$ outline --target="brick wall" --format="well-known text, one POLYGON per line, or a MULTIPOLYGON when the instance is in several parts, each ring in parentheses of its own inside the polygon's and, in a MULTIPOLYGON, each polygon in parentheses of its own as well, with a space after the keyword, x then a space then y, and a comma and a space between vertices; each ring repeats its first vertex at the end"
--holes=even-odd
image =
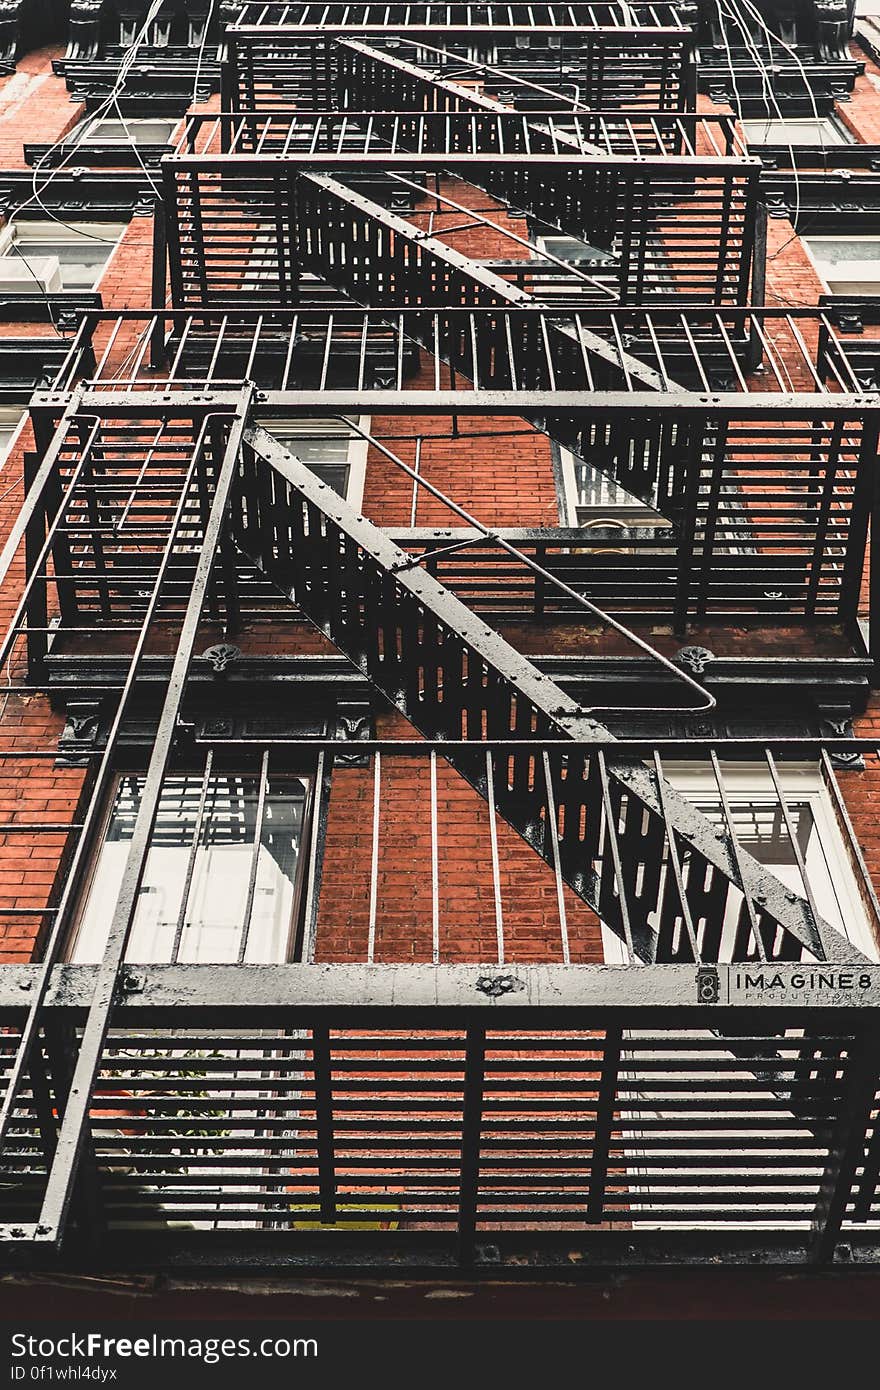
POLYGON ((84 104, 73 102, 63 81, 52 74, 52 60, 62 54, 63 48, 42 48, 19 61, 16 73, 0 79, 0 169, 17 169, 27 167, 22 147, 25 142, 54 143, 75 126, 84 111, 84 104))

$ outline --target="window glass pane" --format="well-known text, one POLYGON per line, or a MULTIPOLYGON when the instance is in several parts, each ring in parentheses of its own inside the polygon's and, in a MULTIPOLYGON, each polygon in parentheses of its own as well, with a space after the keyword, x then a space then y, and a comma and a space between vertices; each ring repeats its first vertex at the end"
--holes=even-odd
MULTIPOLYGON (((803 897, 804 887, 793 845, 788 833, 781 808, 776 799, 756 792, 746 797, 736 792, 728 794, 731 814, 739 842, 745 850, 774 873, 788 888, 803 897)), ((789 796, 786 803, 790 819, 806 869, 810 887, 819 913, 846 936, 845 913, 838 895, 811 799, 789 796)), ((699 794, 685 792, 687 796, 713 824, 722 825, 724 821, 719 795, 713 793, 699 794)), ((732 920, 725 923, 725 934, 735 926, 732 920)))
POLYGON ((624 489, 620 484, 600 473, 589 465, 574 459, 574 469, 578 514, 580 519, 590 519, 599 511, 625 511, 639 518, 637 524, 669 526, 670 522, 624 489))
POLYGON ((583 261, 596 264, 612 263, 616 260, 613 254, 572 237, 560 236, 548 236, 538 238, 540 248, 565 261, 583 261))
POLYGON ((110 143, 159 145, 168 143, 176 123, 171 121, 133 119, 125 122, 107 119, 96 122, 86 134, 80 137, 83 144, 105 144, 110 143))
POLYGON ((258 422, 324 482, 343 496, 347 495, 350 477, 349 451, 354 438, 340 421, 318 419, 307 423, 267 419, 258 422))
POLYGON ((56 261, 60 269, 61 285, 63 289, 93 289, 124 227, 114 224, 89 224, 88 228, 52 222, 22 222, 15 225, 13 234, 17 250, 9 253, 28 267, 41 282, 47 278, 46 265, 56 261))
POLYGON ((834 266, 845 265, 855 262, 873 262, 880 277, 880 237, 863 237, 861 238, 805 238, 810 249, 818 261, 834 266))
POLYGON ((672 523, 625 489, 618 483, 568 451, 562 451, 562 466, 564 474, 570 524, 589 525, 605 519, 618 520, 627 527, 654 527, 668 529, 672 523))
MULTIPOLYGON (((141 962, 235 962, 239 957, 256 840, 260 775, 223 773, 210 777, 195 853, 191 852, 198 824, 203 779, 199 774, 170 776, 165 779, 126 959, 141 962), (175 957, 175 938, 180 927, 179 948, 175 957)), ((294 915, 297 862, 301 845, 307 786, 301 778, 269 778, 260 828, 254 896, 247 937, 245 961, 270 962, 287 960, 294 915)), ((103 843, 92 876, 71 958, 79 963, 101 959, 121 884, 144 784, 140 775, 121 778, 103 843)))
POLYGON ((36 274, 40 275, 40 264, 48 256, 58 258, 63 289, 90 289, 94 287, 99 273, 109 257, 110 248, 97 243, 92 247, 77 245, 73 246, 62 243, 40 243, 33 245, 20 238, 18 244, 22 252, 22 257, 36 274))
POLYGON ((742 120, 741 125, 746 141, 754 144, 837 145, 848 143, 845 134, 832 120, 825 118, 806 118, 787 120, 742 120))
POLYGON ((19 427, 24 412, 18 412, 14 415, 5 416, 0 412, 0 463, 5 459, 13 438, 19 427))

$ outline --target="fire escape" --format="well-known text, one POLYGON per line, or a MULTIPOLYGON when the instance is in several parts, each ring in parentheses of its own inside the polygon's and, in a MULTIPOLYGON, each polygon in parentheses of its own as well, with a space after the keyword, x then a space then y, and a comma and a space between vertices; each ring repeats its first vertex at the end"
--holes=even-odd
POLYGON ((817 903, 784 774, 786 759, 819 758, 829 777, 866 751, 854 740, 717 738, 701 720, 713 707, 699 662, 672 662, 640 635, 664 623, 683 639, 707 622, 856 635, 878 449, 879 396, 863 387, 845 341, 821 310, 764 308, 760 164, 741 147, 731 119, 694 114, 693 34, 669 6, 319 6, 270 3, 248 7, 226 34, 222 111, 190 117, 176 151, 163 161, 152 309, 84 316, 52 389, 35 395, 27 497, 2 559, 11 620, 1 649, 10 702, 46 697, 67 710, 65 738, 50 748, 4 733, 4 776, 61 769, 70 814, 44 823, 45 844, 64 860, 43 901, 10 909, 40 934, 39 960, 3 968, 2 1242, 10 1266, 126 1265, 479 1270, 663 1263, 872 1261, 878 1255, 880 968, 817 903), (214 774, 249 758, 256 770, 253 842, 237 956, 222 966, 180 959, 185 900, 169 959, 145 965, 126 957, 157 824, 178 767, 198 770, 188 885, 214 774), (418 420, 443 421, 463 452, 484 427, 533 428, 658 516, 655 534, 624 547, 603 531, 492 528, 433 483, 397 440, 418 420), (269 426, 278 413, 300 420, 386 421, 360 429, 390 476, 449 509, 448 527, 379 527, 313 472, 269 426), (318 806, 301 849, 304 905, 296 961, 255 964, 248 949, 270 779, 307 768, 318 806), (276 722, 228 718, 223 691, 257 702, 235 666, 255 629, 289 654, 312 632, 381 710, 405 716, 390 739, 309 706, 297 730, 297 657, 274 687, 276 722), (662 693, 653 706, 524 656, 502 631, 508 623, 584 625, 641 660, 662 693), (458 956, 444 938, 443 806, 470 797, 485 833, 488 931, 480 961, 458 956), (116 775, 142 767, 101 960, 71 964, 66 951, 116 775), (383 920, 385 857, 408 853, 379 828, 387 798, 416 785, 428 843, 423 924, 402 950, 383 920), (758 758, 797 883, 755 857, 725 779, 736 758, 758 758), (329 855, 340 825, 338 797, 361 822, 367 873, 351 903, 363 934, 341 958, 322 946, 326 905, 347 870, 329 855), (553 924, 530 955, 506 928, 505 865, 520 850, 534 860, 553 924), (716 778, 711 807, 684 795, 670 765, 685 755, 705 758, 716 778), (456 248, 456 232, 479 229, 494 252, 480 261, 456 248), (578 262, 542 248, 541 238, 571 238, 592 253, 578 262), (687 736, 651 734, 664 712, 687 736))

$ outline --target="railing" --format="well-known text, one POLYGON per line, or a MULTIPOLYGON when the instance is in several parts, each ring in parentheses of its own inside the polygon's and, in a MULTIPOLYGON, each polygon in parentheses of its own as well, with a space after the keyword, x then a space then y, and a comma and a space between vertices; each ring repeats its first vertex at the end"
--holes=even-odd
POLYGON ((526 154, 603 156, 624 162, 658 156, 702 160, 698 178, 717 168, 716 160, 748 158, 733 117, 654 112, 643 109, 561 114, 558 110, 536 111, 447 109, 428 112, 376 106, 335 112, 292 111, 197 113, 188 116, 172 153, 177 156, 289 156, 325 154, 354 155, 412 153, 463 155, 496 154, 501 159, 526 154))
MULTIPOLYGON (((209 1140, 197 1149, 199 1159, 217 1139, 209 1119, 221 1119, 232 1140, 247 1140, 253 1119, 236 1080, 240 1052, 250 1085, 254 1078, 251 1061, 261 1068, 269 1018, 258 1020, 256 1012, 239 1016, 246 1031, 236 1037, 234 1067, 226 1065, 234 1032, 223 1000, 208 1027, 219 1027, 217 1046, 206 1047, 204 1034, 191 1035, 182 995, 175 994, 173 1014, 154 1021, 158 1029, 175 1030, 141 1035, 117 1000, 139 995, 144 982, 124 959, 134 931, 151 838, 155 833, 165 787, 180 767, 180 713, 204 619, 222 623, 222 632, 235 633, 238 620, 232 541, 275 583, 301 603, 313 623, 359 663, 366 676, 430 739, 429 753, 441 754, 463 781, 455 782, 462 809, 470 805, 485 828, 484 862, 487 881, 497 885, 508 855, 533 851, 549 865, 547 905, 553 934, 552 959, 560 959, 569 971, 580 950, 578 930, 590 931, 594 960, 601 946, 597 918, 622 941, 631 960, 716 963, 731 958, 756 969, 792 959, 840 970, 870 967, 858 943, 827 918, 827 905, 818 897, 804 855, 798 811, 771 756, 765 759, 771 819, 776 819, 796 880, 754 857, 751 826, 744 827, 717 757, 709 760, 718 788, 713 808, 702 809, 673 784, 657 750, 647 761, 643 750, 618 744, 597 720, 497 636, 482 625, 416 565, 415 559, 396 549, 339 498, 330 497, 313 476, 259 430, 245 430, 252 387, 232 400, 189 397, 183 409, 199 421, 186 461, 178 453, 187 436, 175 407, 166 401, 151 423, 148 411, 116 397, 104 416, 104 436, 92 406, 72 399, 65 404, 65 418, 44 456, 6 554, 9 564, 31 521, 36 528, 27 538, 29 580, 2 649, 7 662, 23 636, 38 644, 45 616, 34 581, 54 553, 61 591, 66 585, 64 546, 74 547, 103 525, 102 509, 118 509, 123 499, 112 467, 128 469, 132 504, 141 509, 136 524, 143 529, 140 580, 146 602, 122 684, 112 691, 104 744, 90 755, 77 814, 66 815, 51 833, 63 835, 66 821, 75 821, 75 839, 47 904, 27 904, 31 911, 45 906, 53 913, 41 960, 16 996, 8 1018, 21 1037, 10 1034, 10 1079, 2 1129, 12 1177, 7 1193, 11 1214, 4 1231, 13 1247, 50 1247, 77 1226, 85 1209, 95 1213, 104 1203, 111 1228, 163 1227, 162 1202, 173 1197, 171 1221, 208 1222, 211 1230, 241 1225, 250 1230, 268 1220, 263 1183, 256 1181, 250 1156, 239 1169, 231 1162, 222 1184, 204 1182, 188 1146, 191 1138, 209 1140), (56 968, 64 956, 87 879, 89 858, 119 763, 120 737, 144 687, 145 655, 154 648, 174 600, 176 559, 183 553, 198 556, 195 572, 185 585, 186 604, 174 632, 172 668, 162 686, 163 704, 131 827, 127 866, 112 909, 96 976, 90 976, 83 1005, 87 1013, 80 1040, 63 1043, 61 1055, 43 1053, 54 1024, 56 968), (159 1127, 172 1142, 170 1158, 151 1168, 163 1146, 152 1147, 156 1124, 143 1127, 150 1147, 137 1151, 131 1164, 117 1162, 117 1141, 139 1129, 140 1121, 159 1113, 173 1123, 159 1127), (150 465, 174 496, 158 498, 159 515, 172 511, 168 535, 155 530, 156 498, 144 478, 150 465), (156 1069, 185 1086, 197 1112, 156 1083, 156 1069), (121 1169, 158 1173, 160 1192, 150 1183, 131 1182, 121 1169), (76 499, 80 484, 92 485, 98 514, 76 499), (176 1073, 178 1043, 184 1056, 189 1082, 176 1073), (217 1053, 221 1061, 215 1089, 207 1078, 217 1053), (143 565, 143 554, 162 556, 152 573, 143 565), (247 1042, 255 1027, 260 1033, 256 1049, 247 1042), (144 1101, 147 1089, 153 1092, 154 1108, 144 1101), (119 1057, 131 1041, 134 1056, 119 1057), (586 908, 571 905, 570 891, 586 908), (511 843, 505 824, 519 835, 511 843), (140 435, 140 455, 131 452, 140 435), (22 1164, 31 1175, 20 1181, 22 1164), (82 1138, 91 1129, 92 1147, 82 1138), (169 1166, 183 1175, 178 1183, 169 1166)), ((735 1075, 757 1099, 766 1135, 768 1115, 783 1089, 782 1105, 812 1139, 813 1121, 822 1135, 815 1190, 805 1178, 807 1196, 800 1207, 776 1202, 772 1183, 746 1220, 778 1220, 787 1244, 802 1250, 811 1222, 821 1237, 814 1245, 825 1259, 833 1252, 856 1178, 841 1166, 831 1184, 828 1166, 839 1163, 838 1121, 847 1125, 847 1144, 866 1145, 873 1090, 872 1051, 855 1042, 843 1048, 846 1057, 844 1095, 821 1090, 821 1106, 811 1092, 792 1101, 791 1064, 784 1046, 768 1059, 762 1036, 745 1042, 737 1021, 718 1014, 695 1025, 720 1029, 719 1051, 736 1057, 735 1075), (818 1202, 832 1188, 844 1204, 833 1220, 818 1202)), ((362 865, 368 874, 368 911, 365 936, 366 960, 378 963, 386 945, 380 926, 383 819, 383 785, 423 752, 420 744, 372 749, 350 741, 332 773, 348 781, 343 790, 346 824, 352 826, 351 799, 357 783, 366 794, 372 838, 344 857, 343 873, 362 865), (377 755, 364 768, 351 761, 364 753, 377 755)), ((718 1191, 707 1202, 667 1203, 662 1184, 651 1187, 647 1209, 639 1185, 628 1176, 620 1188, 609 1186, 607 1199, 595 1185, 589 1206, 595 1220, 607 1219, 627 1230, 641 1223, 680 1224, 697 1214, 706 1229, 726 1204, 718 1191)), ((422 1195, 416 1210, 436 1217, 462 1245, 462 1258, 472 1258, 476 1229, 517 1228, 517 1204, 509 1202, 505 1184, 480 1187, 469 1159, 461 1185, 479 1195, 465 1202, 466 1218, 459 1222, 460 1201, 447 1216, 430 1183, 415 1186, 422 1195)), ((519 943, 508 934, 504 889, 484 899, 492 935, 491 969, 466 967, 466 986, 490 997, 519 993, 520 967, 507 964, 519 955, 519 943)), ((448 807, 439 793, 441 772, 434 757, 435 796, 429 771, 423 798, 428 816, 424 842, 430 854, 432 936, 426 951, 442 950, 446 899, 441 888, 445 859, 440 849, 448 807)), ((338 1206, 367 1206, 374 1220, 383 1220, 373 1190, 351 1192, 345 1172, 334 1166, 342 1151, 336 1146, 332 1163, 329 1149, 322 1149, 320 1209, 330 1221, 338 1208, 329 1202, 330 1185, 336 1186, 338 1206)), ((577 1227, 577 1212, 555 1197, 548 1204, 545 1173, 542 1167, 525 1173, 524 1227, 531 1232, 544 1227, 537 1210, 567 1231, 570 1217, 577 1227)), ((404 1001, 419 1002, 419 979, 410 984, 391 966, 397 992, 391 1031, 421 1029, 433 1037, 427 1015, 405 1015, 404 1001)), ((633 1121, 631 1092, 609 1081, 602 1091, 611 1130, 623 1129, 628 1144, 633 1121)), ((316 929, 302 935, 307 960, 312 939, 314 963, 334 953, 332 922, 322 923, 320 903, 333 915, 334 901, 322 884, 316 929)), ((256 1010, 282 978, 274 965, 267 974, 243 973, 249 1009, 256 1010)), ((424 1086, 414 1107, 403 1088, 396 1086, 396 1117, 421 1138, 419 1119, 426 1101, 424 1086)), ((486 1118, 495 1112, 474 1094, 467 1104, 467 1124, 484 1133, 486 1118)), ((539 1036, 535 1061, 541 1060, 545 1024, 531 1008, 521 1022, 523 1033, 539 1036)), ((294 1181, 296 1212, 315 1210, 311 1181, 294 1181)), ((809 1039, 813 1071, 837 1033, 809 1039)), ((275 741, 258 735, 264 779, 271 772, 275 741)), ((42 688, 38 677, 8 683, 8 699, 42 688)), ((436 977, 433 998, 455 997, 455 977, 436 977)), ((326 1026, 359 1031, 356 1014, 328 1016, 326 1026)), ((520 1086, 510 1103, 523 1116, 533 1097, 520 1086)), ((326 997, 340 1005, 343 978, 334 973, 326 997)), ((322 1145, 337 1123, 330 1111, 321 1110, 322 1145)), ((726 1101, 711 1123, 725 1132, 732 1117, 726 1101)), ((723 1063, 721 1084, 710 1086, 711 1095, 724 1094, 734 1078, 723 1063)), ((292 999, 289 977, 285 983, 285 1027, 290 1026, 292 999)), ((207 976, 199 990, 199 1008, 211 1008, 207 976)), ((285 1105, 298 1086, 298 1071, 286 1077, 285 1105)), ((874 1178, 861 1187, 857 1202, 872 1201, 874 1178)), ((279 1213, 281 1232, 296 1224, 284 1205, 279 1213)), ((109 588, 107 572, 99 564, 95 578, 99 590, 109 588)), ((728 1223, 741 1231, 742 1205, 737 1189, 737 1213, 728 1223)), ((305 1006, 296 1013, 296 1026, 311 1027, 305 1006)), ((253 823, 253 845, 259 841, 259 796, 253 823)), ((393 1183, 391 1205, 408 1211, 393 1183)), ((479 1049, 492 1047, 479 1031, 472 1037, 479 1049)), ((239 942, 238 959, 247 954, 246 934, 239 942)), ((736 1127, 739 1152, 747 1120, 736 1127)), ((644 1011, 631 1027, 648 1028, 644 1011)), ((288 1183, 270 1184, 273 1211, 278 1188, 288 1183)), ((565 1034, 551 1038, 554 1057, 565 1034)), ((682 697, 694 704, 694 681, 682 697)), ((330 879, 335 865, 325 856, 324 869, 330 879)), ((252 866, 259 861, 252 848, 250 884, 256 885, 252 866)), ((242 915, 242 930, 247 933, 251 909, 242 915)), ((558 1092, 568 1102, 573 1094, 566 1084, 558 1092)), ((577 1028, 590 1030, 582 1009, 577 1028)), ((694 1191, 694 1173, 681 1186, 694 1191)), ((36 752, 17 746, 14 757, 36 752)), ((226 1158, 233 1155, 236 1142, 226 1145, 226 1158)), ((347 1107, 359 1124, 366 1117, 347 1107)), ((188 757, 198 752, 198 732, 188 757)), ((622 1057, 632 1044, 622 1038, 622 1057)), ((377 1026, 375 1011, 366 1026, 377 1026)), ((661 1073, 669 1071, 664 1053, 661 1073)))
POLYGON ((288 0, 245 0, 235 21, 236 26, 323 27, 349 26, 353 28, 380 27, 396 33, 399 29, 458 26, 465 28, 488 26, 495 28, 582 29, 610 28, 637 29, 660 27, 686 27, 675 5, 670 3, 572 3, 481 3, 399 3, 323 3, 307 0, 303 3, 292 3, 288 0))
POLYGON ((692 32, 675 25, 626 29, 612 25, 595 29, 518 26, 507 28, 489 25, 415 26, 343 24, 328 26, 314 24, 230 27, 227 33, 227 59, 222 80, 223 105, 232 109, 262 109, 276 105, 327 109, 337 105, 340 75, 349 58, 349 40, 362 40, 379 53, 389 53, 436 74, 440 80, 452 79, 479 84, 483 90, 515 105, 607 108, 637 106, 670 111, 692 109, 694 85, 692 32))
MULTIPOLYGON (((451 174, 533 217, 544 234, 563 233, 606 251, 583 266, 556 262, 566 290, 627 303, 677 299, 683 303, 744 304, 748 297, 755 241, 758 165, 742 159, 641 158, 631 162, 621 155, 539 154, 521 155, 324 153, 316 151, 265 159, 259 154, 169 156, 162 164, 173 301, 176 307, 213 307, 233 300, 274 307, 295 301, 302 273, 315 274, 362 302, 464 302, 444 284, 427 281, 421 261, 454 256, 456 271, 483 286, 482 303, 503 301, 504 284, 493 293, 477 262, 454 250, 455 235, 444 231, 443 217, 454 214, 459 223, 485 226, 512 257, 544 260, 547 255, 502 221, 499 209, 467 206, 452 192, 434 187, 436 177, 451 174), (363 251, 356 259, 343 252, 356 241, 363 251)), ((547 299, 540 287, 532 297, 547 299)))
MULTIPOLYGON (((818 311, 678 315, 639 311, 548 316, 532 310, 375 313, 349 309, 268 315, 93 315, 85 320, 52 389, 37 408, 53 419, 83 374, 87 382, 86 404, 109 415, 86 450, 74 431, 60 456, 62 477, 80 469, 61 528, 70 550, 34 574, 35 603, 56 605, 63 625, 52 646, 52 662, 63 662, 65 631, 130 642, 145 603, 137 597, 164 541, 187 464, 186 434, 153 433, 125 412, 143 410, 143 420, 198 398, 228 408, 238 380, 251 379, 264 388, 262 410, 300 419, 379 412, 392 422, 369 438, 378 450, 393 448, 394 422, 402 412, 418 437, 417 415, 429 412, 434 436, 456 408, 474 417, 457 423, 458 436, 481 435, 480 415, 520 415, 572 451, 575 476, 609 478, 660 514, 636 528, 605 525, 503 533, 538 567, 530 570, 499 548, 497 529, 480 536, 450 512, 447 528, 392 533, 405 550, 421 553, 427 570, 485 616, 580 621, 579 595, 588 595, 608 612, 676 620, 760 621, 779 614, 794 622, 853 623, 857 612, 876 445, 876 399, 861 394, 834 325, 818 311), (550 335, 566 322, 583 350, 560 356, 550 335), (438 355, 427 372, 407 329, 434 342, 438 355), (147 352, 170 324, 164 367, 145 367, 147 352), (633 360, 663 389, 637 391, 628 364, 633 360), (757 343, 763 370, 744 375, 745 360, 757 343), (473 375, 470 382, 438 365, 441 356, 473 375), (823 366, 812 365, 809 343, 823 366)), ((235 598, 243 623, 289 622, 293 615, 259 573, 239 564, 235 598)), ((184 605, 198 549, 177 548, 165 600, 169 617, 184 605)), ((432 481, 429 473, 405 483, 414 527, 432 481)), ((203 499, 188 506, 189 524, 197 526, 203 499)))
POLYGON ((841 319, 838 307, 779 309, 570 308, 563 302, 557 307, 484 308, 308 306, 285 310, 128 311, 85 314, 51 390, 68 393, 81 380, 103 392, 226 389, 247 377, 271 392, 354 390, 369 393, 424 389, 441 392, 625 391, 644 395, 688 389, 713 398, 707 405, 723 405, 722 397, 759 398, 770 396, 819 405, 819 397, 854 396, 867 409, 873 402, 856 372, 874 337, 855 335, 850 314, 841 319), (565 344, 553 330, 569 328, 568 343, 584 343, 583 351, 562 351, 565 344))
MULTIPOLYGON (((164 1261, 313 1268, 484 1269, 548 1268, 585 1259, 593 1266, 703 1263, 809 1265, 877 1259, 879 1130, 872 1114, 878 1080, 877 971, 812 973, 780 967, 772 1003, 766 970, 722 970, 698 986, 691 968, 672 969, 633 998, 631 971, 555 971, 526 966, 499 973, 465 966, 444 978, 431 969, 337 967, 319 983, 296 968, 140 969, 114 1011, 85 1125, 87 1160, 71 1212, 64 1257, 75 1262, 85 1243, 115 1268, 167 1266, 164 1261), (698 988, 722 1001, 698 1006, 698 988), (825 1007, 804 1006, 805 993, 825 1007)), ((2 1201, 7 1259, 35 1266, 59 1259, 39 1212, 54 1196, 58 1177, 47 1177, 71 1068, 77 1056, 76 1032, 94 985, 93 972, 82 967, 54 974, 30 1090, 21 1093, 7 1149, 2 1201)), ((8 1057, 29 976, 21 970, 3 992, 8 1057)))

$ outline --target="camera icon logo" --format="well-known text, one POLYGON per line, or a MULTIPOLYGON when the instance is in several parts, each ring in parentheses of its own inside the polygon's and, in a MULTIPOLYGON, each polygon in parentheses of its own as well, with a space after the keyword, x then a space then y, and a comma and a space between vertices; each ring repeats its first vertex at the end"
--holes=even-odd
POLYGON ((720 994, 720 979, 716 966, 700 966, 697 972, 697 1001, 702 1004, 715 1004, 719 1002, 720 994))

